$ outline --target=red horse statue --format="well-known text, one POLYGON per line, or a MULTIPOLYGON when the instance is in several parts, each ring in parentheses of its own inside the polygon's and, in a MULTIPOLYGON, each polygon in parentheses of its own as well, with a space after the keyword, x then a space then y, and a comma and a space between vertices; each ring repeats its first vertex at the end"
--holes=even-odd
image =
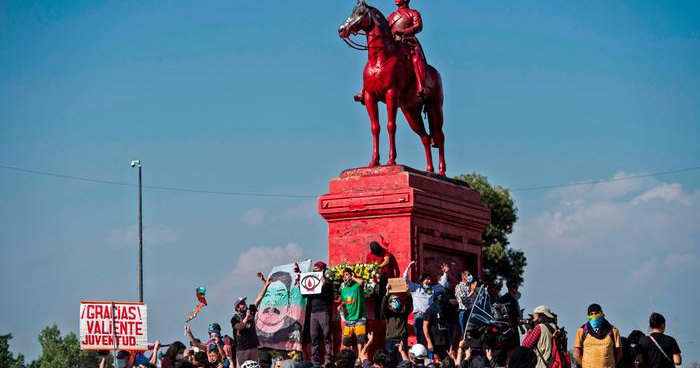
POLYGON ((439 174, 445 175, 443 120, 443 92, 441 78, 437 70, 431 66, 427 65, 423 91, 418 91, 414 70, 412 66, 410 50, 393 37, 390 24, 379 10, 367 4, 362 0, 358 0, 351 14, 338 30, 340 37, 350 46, 356 49, 368 51, 368 60, 363 71, 363 91, 360 97, 366 107, 370 119, 373 138, 373 151, 369 166, 380 166, 379 143, 380 127, 378 105, 380 101, 387 105, 387 127, 390 147, 388 165, 395 165, 397 157, 395 139, 397 108, 401 109, 412 130, 418 134, 424 147, 427 161, 427 172, 434 172, 432 160, 431 146, 439 148, 439 174), (350 39, 350 35, 365 34, 368 44, 362 45, 350 39), (430 133, 426 132, 421 112, 427 113, 430 133))

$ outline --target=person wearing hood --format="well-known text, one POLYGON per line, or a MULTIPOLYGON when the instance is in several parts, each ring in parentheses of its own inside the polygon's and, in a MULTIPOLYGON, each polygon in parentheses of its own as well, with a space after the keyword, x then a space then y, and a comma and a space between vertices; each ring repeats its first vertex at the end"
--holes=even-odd
MULTIPOLYGON (((372 262, 376 262, 380 268, 379 289, 381 292, 385 289, 389 278, 394 278, 399 277, 399 271, 398 264, 393 254, 390 253, 389 250, 381 246, 376 240, 369 243, 370 252, 365 257, 365 262, 371 263, 372 262)), ((374 305, 375 319, 381 319, 381 312, 380 314, 382 298, 376 297, 374 300, 374 305)))
POLYGON ((594 303, 589 306, 587 312, 587 317, 588 321, 577 330, 574 348, 574 357, 580 363, 582 368, 615 368, 622 357, 622 345, 618 329, 615 327, 606 319, 601 306, 594 303))
POLYGON ((423 332, 427 343, 427 349, 435 355, 441 360, 448 356, 448 352, 452 344, 452 336, 450 332, 450 326, 455 323, 454 318, 455 313, 452 309, 445 291, 440 291, 435 294, 434 301, 428 309, 424 316, 423 332))

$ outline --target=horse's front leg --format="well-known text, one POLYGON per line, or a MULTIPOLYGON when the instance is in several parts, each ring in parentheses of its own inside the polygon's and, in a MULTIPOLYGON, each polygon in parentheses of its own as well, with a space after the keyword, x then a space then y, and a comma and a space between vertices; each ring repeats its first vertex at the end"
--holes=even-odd
POLYGON ((387 112, 387 127, 389 138, 390 151, 389 152, 389 159, 386 165, 395 165, 397 155, 395 142, 396 128, 396 118, 398 106, 398 98, 397 93, 395 89, 390 89, 385 96, 386 100, 387 112))
POLYGON ((364 96, 364 100, 365 104, 370 120, 372 136, 373 136, 373 150, 371 160, 368 166, 377 166, 380 164, 379 143, 380 126, 378 110, 378 101, 365 90, 364 96))

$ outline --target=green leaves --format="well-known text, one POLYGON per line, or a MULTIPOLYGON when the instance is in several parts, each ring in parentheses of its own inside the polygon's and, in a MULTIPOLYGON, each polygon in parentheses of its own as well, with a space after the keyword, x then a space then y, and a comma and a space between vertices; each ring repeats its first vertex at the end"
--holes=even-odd
POLYGON ((457 175, 456 179, 467 182, 471 188, 478 191, 481 195, 481 202, 491 210, 491 223, 483 233, 483 246, 484 272, 486 277, 493 279, 500 277, 509 280, 513 280, 522 283, 523 279, 524 268, 527 264, 526 257, 522 251, 509 248, 509 243, 508 235, 513 232, 513 227, 518 218, 517 214, 518 210, 508 189, 500 186, 493 186, 488 182, 488 178, 477 173, 457 175))
POLYGON ((24 357, 22 354, 18 354, 16 358, 14 358, 12 353, 9 348, 9 342, 12 338, 12 334, 0 335, 0 367, 15 368, 24 368, 24 357))
POLYGON ((85 368, 83 367, 98 368, 100 359, 95 351, 81 351, 78 337, 72 332, 63 337, 57 326, 54 324, 43 329, 39 335, 38 340, 42 348, 42 352, 38 359, 33 361, 29 364, 25 364, 23 354, 18 354, 17 358, 13 358, 12 354, 9 350, 9 340, 13 338, 11 334, 0 335, 0 368, 85 368))

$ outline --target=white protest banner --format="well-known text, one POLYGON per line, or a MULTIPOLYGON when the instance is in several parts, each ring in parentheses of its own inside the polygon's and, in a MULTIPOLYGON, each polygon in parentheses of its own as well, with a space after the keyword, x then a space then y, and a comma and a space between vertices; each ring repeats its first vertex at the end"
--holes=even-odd
POLYGON ((80 301, 80 342, 82 350, 147 350, 147 309, 145 303, 116 301, 80 301))
POLYGON ((323 283, 323 272, 306 272, 300 274, 300 289, 302 295, 307 295, 320 294, 322 289, 323 283))

